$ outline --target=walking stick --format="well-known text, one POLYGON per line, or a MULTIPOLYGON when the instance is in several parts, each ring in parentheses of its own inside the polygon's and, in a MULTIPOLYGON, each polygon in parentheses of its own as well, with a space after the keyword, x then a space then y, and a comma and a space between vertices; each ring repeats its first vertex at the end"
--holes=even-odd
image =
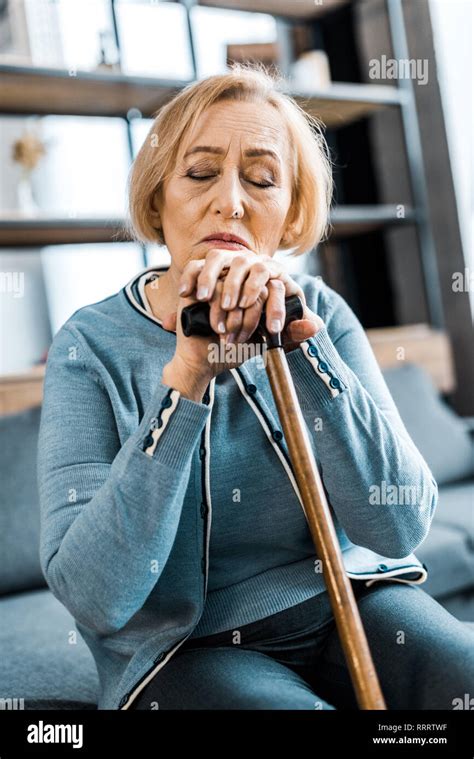
MULTIPOLYGON (((307 428, 301 410, 281 340, 281 334, 268 333, 265 326, 265 310, 253 335, 265 342, 267 347, 266 370, 288 447, 291 462, 303 504, 304 511, 318 556, 323 562, 325 580, 335 621, 359 707, 365 710, 382 710, 386 708, 351 584, 344 567, 340 548, 323 485, 315 462, 307 428)), ((182 310, 181 323, 185 336, 195 335, 210 336, 215 335, 209 321, 209 304, 205 302, 189 305, 182 310)), ((286 312, 285 327, 293 320, 303 318, 303 305, 299 296, 292 296, 286 299, 286 312)))

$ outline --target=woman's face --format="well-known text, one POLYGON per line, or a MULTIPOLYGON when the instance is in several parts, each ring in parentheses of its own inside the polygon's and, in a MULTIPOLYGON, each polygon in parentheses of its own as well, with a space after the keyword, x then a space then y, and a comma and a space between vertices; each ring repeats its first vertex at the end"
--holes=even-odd
POLYGON ((162 198, 155 200, 155 206, 159 211, 166 244, 172 259, 172 267, 181 272, 190 259, 203 259, 211 247, 220 247, 214 242, 201 242, 202 238, 216 232, 225 232, 237 235, 245 240, 251 250, 258 254, 274 255, 286 230, 286 221, 290 209, 292 181, 288 140, 285 126, 277 111, 271 105, 231 101, 225 101, 214 104, 203 113, 194 130, 183 139, 172 175, 164 181, 162 198), (246 155, 247 150, 272 151, 275 154, 246 155))

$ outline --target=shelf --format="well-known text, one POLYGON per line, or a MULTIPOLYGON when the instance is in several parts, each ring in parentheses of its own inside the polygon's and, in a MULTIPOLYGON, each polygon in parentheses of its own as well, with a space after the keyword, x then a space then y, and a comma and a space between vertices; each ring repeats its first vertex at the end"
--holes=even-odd
POLYGON ((22 218, 9 219, 0 217, 0 247, 36 247, 48 245, 83 243, 119 242, 127 239, 122 232, 123 219, 117 218, 112 219, 98 218, 58 218, 54 217, 44 218, 22 218))
POLYGON ((0 113, 105 116, 125 116, 130 108, 138 108, 145 118, 150 116, 175 95, 188 82, 175 80, 165 80, 148 77, 127 76, 122 74, 112 73, 77 71, 75 76, 71 76, 67 70, 40 68, 20 67, 0 64, 0 113))
POLYGON ((331 238, 337 238, 348 237, 373 231, 391 226, 400 226, 414 223, 416 219, 416 214, 414 210, 405 206, 405 215, 402 219, 398 217, 398 205, 387 205, 374 206, 360 205, 335 207, 331 212, 331 222, 333 226, 331 238))
POLYGON ((399 106, 404 102, 405 94, 396 87, 385 85, 343 83, 335 82, 328 89, 314 90, 304 90, 300 89, 291 92, 292 96, 304 110, 322 120, 326 127, 333 128, 343 127, 361 118, 369 116, 373 113, 392 106, 399 106))
POLYGON ((320 17, 344 5, 348 4, 348 0, 324 0, 323 3, 317 4, 312 0, 199 0, 198 4, 203 6, 223 8, 234 10, 247 11, 270 14, 287 18, 291 18, 308 20, 320 17))
MULTIPOLYGON (((0 112, 12 114, 40 114, 106 116, 125 116, 131 108, 138 108, 144 117, 150 117, 189 82, 121 75, 87 72, 79 72, 74 76, 63 70, 0 65, 0 112)), ((289 81, 286 89, 304 109, 321 119, 329 127, 340 127, 388 106, 400 105, 403 95, 396 87, 384 85, 343 83, 335 83, 324 89, 292 90, 289 81)))
MULTIPOLYGON (((123 228, 124 218, 59 218, 55 217, 41 218, 0 218, 0 247, 36 247, 59 244, 119 242, 131 241, 123 228)), ((331 219, 333 227, 331 238, 348 237, 392 225, 410 224, 415 220, 415 214, 411 209, 405 211, 406 215, 404 219, 397 218, 397 205, 364 206, 340 206, 332 210, 331 219)))

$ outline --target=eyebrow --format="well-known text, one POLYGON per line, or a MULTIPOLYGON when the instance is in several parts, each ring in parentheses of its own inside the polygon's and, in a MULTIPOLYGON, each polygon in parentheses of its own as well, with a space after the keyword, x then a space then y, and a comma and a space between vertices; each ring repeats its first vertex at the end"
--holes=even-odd
MULTIPOLYGON (((251 148, 243 152, 246 157, 256 157, 265 155, 269 155, 277 161, 280 160, 276 152, 270 149, 258 148, 251 148)), ((185 153, 184 158, 192 154, 199 152, 205 152, 222 155, 225 151, 221 148, 217 147, 203 145, 202 147, 198 145, 190 149, 185 153)))

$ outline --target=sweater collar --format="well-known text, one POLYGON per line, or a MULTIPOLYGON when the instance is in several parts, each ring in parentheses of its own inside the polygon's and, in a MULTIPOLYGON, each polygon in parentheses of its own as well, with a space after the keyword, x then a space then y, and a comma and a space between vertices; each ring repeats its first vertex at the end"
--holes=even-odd
POLYGON ((176 334, 174 331, 165 329, 161 320, 154 314, 146 294, 145 289, 146 284, 152 280, 158 278, 168 270, 168 266, 161 266, 152 265, 142 270, 131 279, 123 288, 124 294, 131 306, 143 316, 158 325, 164 330, 169 333, 176 334))

